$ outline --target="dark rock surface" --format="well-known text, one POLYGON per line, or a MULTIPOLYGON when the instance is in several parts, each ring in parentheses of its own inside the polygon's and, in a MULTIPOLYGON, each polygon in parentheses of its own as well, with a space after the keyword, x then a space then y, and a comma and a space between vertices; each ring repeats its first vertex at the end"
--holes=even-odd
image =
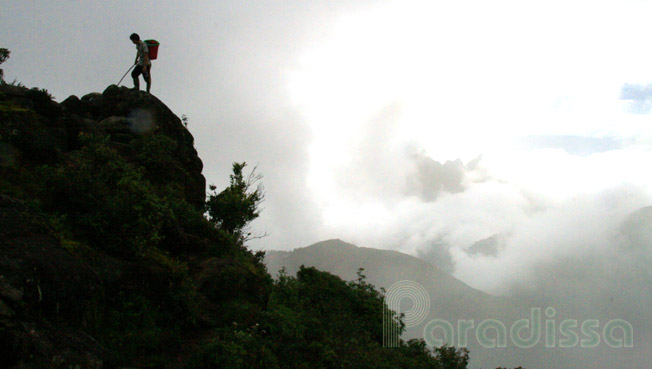
MULTIPOLYGON (((168 148, 171 152, 162 168, 152 168, 161 170, 147 173, 148 177, 157 181, 175 182, 183 185, 187 201, 198 208, 203 206, 206 188, 205 179, 201 173, 203 165, 193 145, 193 138, 181 121, 167 106, 154 96, 144 92, 111 85, 102 93, 90 93, 80 99, 73 95, 58 104, 43 90, 7 85, 1 85, 0 90, 0 119, 4 121, 0 128, 0 164, 4 166, 18 166, 27 161, 43 163, 55 161, 61 154, 80 147, 80 134, 93 134, 107 137, 115 144, 125 146, 136 136, 155 135, 168 137, 172 145, 168 148)), ((130 152, 127 146, 121 152, 129 159, 130 152)))
MULTIPOLYGON (((106 318, 109 305, 115 310, 132 295, 158 305, 177 291, 179 282, 170 271, 169 258, 164 252, 155 257, 117 257, 104 252, 93 245, 73 241, 74 237, 63 235, 52 226, 53 214, 41 214, 35 195, 39 193, 39 168, 61 166, 71 154, 83 146, 84 136, 95 136, 103 140, 127 162, 142 170, 146 180, 160 187, 170 185, 180 189, 179 193, 200 215, 203 211, 205 196, 205 179, 201 173, 203 165, 193 145, 193 138, 177 116, 164 104, 153 95, 111 85, 102 93, 91 93, 80 98, 71 96, 58 105, 45 90, 0 84, 0 236, 0 368, 114 368, 120 360, 115 358, 115 352, 98 342, 98 324, 112 325, 106 318)), ((160 232, 167 246, 181 250, 198 250, 193 241, 207 243, 202 237, 192 236, 178 223, 169 221, 160 232)))
POLYGON ((86 368, 98 368, 111 361, 109 355, 94 339, 77 329, 71 329, 70 325, 81 325, 86 305, 99 285, 99 280, 92 270, 64 250, 46 227, 41 224, 37 215, 33 214, 19 201, 0 195, 0 349, 0 367, 12 367, 25 357, 32 357, 31 364, 37 367, 55 367, 68 363, 75 363, 86 368))

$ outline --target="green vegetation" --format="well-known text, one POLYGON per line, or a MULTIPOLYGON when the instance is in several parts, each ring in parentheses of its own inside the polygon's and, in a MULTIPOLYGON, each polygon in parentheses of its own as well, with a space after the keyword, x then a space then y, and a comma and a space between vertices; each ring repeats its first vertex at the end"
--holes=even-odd
MULTIPOLYGON (((106 133, 52 106, 49 94, 40 89, 19 92, 32 102, 21 105, 0 95, 0 160, 0 195, 24 203, 26 216, 45 227, 56 240, 57 246, 79 264, 57 266, 56 275, 74 275, 81 267, 94 277, 84 280, 90 287, 67 295, 53 294, 53 304, 41 303, 41 291, 50 292, 45 278, 33 300, 15 306, 22 309, 16 318, 35 326, 60 326, 100 345, 105 367, 174 368, 421 368, 448 369, 467 368, 468 350, 445 347, 429 350, 423 340, 401 341, 399 348, 382 347, 383 294, 367 283, 361 270, 356 281, 346 282, 334 275, 303 266, 295 277, 282 274, 274 282, 263 264, 264 252, 250 252, 244 243, 253 236, 247 225, 259 215, 264 192, 255 169, 245 176, 246 163, 234 163, 229 186, 219 193, 213 185, 203 208, 193 205, 185 176, 189 173, 177 153, 194 151, 173 135, 159 132, 147 135, 106 133), (62 122, 71 122, 69 126, 56 125, 62 122)), ((31 367, 50 367, 56 358, 62 367, 76 367, 51 348, 52 356, 31 364, 35 357, 28 349, 8 365, 31 367)), ((403 329, 402 317, 394 315, 395 324, 403 329)), ((0 336, 12 331, 0 323, 0 336)), ((185 131, 181 120, 168 119, 185 131)), ((82 103, 73 99, 68 106, 82 103)), ((19 274, 13 281, 25 280, 19 274)), ((166 131, 175 133, 175 125, 166 131)))
MULTIPOLYGON (((361 276, 357 281, 345 282, 338 277, 312 268, 302 267, 295 278, 282 273, 274 284, 266 310, 259 314, 256 321, 243 326, 235 322, 229 327, 220 329, 214 338, 202 346, 192 359, 190 368, 216 368, 227 363, 229 368, 360 368, 413 368, 452 369, 465 368, 468 363, 468 350, 443 347, 430 351, 423 340, 401 341, 400 347, 388 348, 382 346, 382 320, 383 296, 361 276)), ((399 318, 395 317, 396 323, 400 325, 399 318)))
MULTIPOLYGON (((0 64, 1 64, 9 58, 10 52, 8 49, 4 48, 0 48, 0 64)), ((4 78, 3 80, 4 73, 2 69, 0 69, 0 83, 4 83, 4 78)))
POLYGON ((255 169, 245 178, 243 173, 246 163, 233 163, 233 174, 230 175, 230 185, 220 193, 215 193, 216 187, 210 186, 212 192, 209 196, 206 204, 207 212, 212 223, 220 229, 232 235, 240 242, 246 242, 253 234, 245 229, 247 225, 259 216, 259 206, 264 198, 264 191, 260 183, 254 191, 250 191, 251 187, 262 178, 260 175, 255 174, 255 169))
POLYGON ((157 247, 162 242, 164 225, 172 221, 173 215, 168 202, 159 197, 150 182, 144 179, 143 171, 125 160, 103 140, 93 137, 82 137, 83 147, 64 156, 60 164, 55 166, 45 166, 38 168, 43 184, 39 196, 43 210, 64 219, 67 231, 77 240, 114 255, 128 257, 143 256, 148 249, 157 247))

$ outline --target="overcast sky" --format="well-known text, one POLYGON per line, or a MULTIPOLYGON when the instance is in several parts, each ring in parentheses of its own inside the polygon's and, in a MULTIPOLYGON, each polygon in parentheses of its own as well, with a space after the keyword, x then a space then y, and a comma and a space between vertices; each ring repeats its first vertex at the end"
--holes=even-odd
POLYGON ((152 92, 178 115, 187 115, 208 183, 225 187, 233 161, 245 161, 262 173, 267 196, 261 218, 253 223, 255 231, 269 233, 268 237, 250 242, 253 249, 291 249, 334 237, 360 246, 393 249, 429 258, 470 285, 494 293, 506 293, 507 287, 524 281, 530 270, 553 270, 554 260, 609 250, 609 242, 629 214, 652 203, 652 21, 652 1, 634 0, 604 1, 468 1, 352 0, 72 1, 0 0, 0 46, 11 50, 11 58, 2 65, 6 80, 47 89, 60 101, 73 94, 79 97, 117 83, 134 61, 135 48, 128 38, 132 31, 161 42, 158 60, 154 61, 152 92), (491 237, 493 244, 489 253, 469 252, 474 244, 491 237))

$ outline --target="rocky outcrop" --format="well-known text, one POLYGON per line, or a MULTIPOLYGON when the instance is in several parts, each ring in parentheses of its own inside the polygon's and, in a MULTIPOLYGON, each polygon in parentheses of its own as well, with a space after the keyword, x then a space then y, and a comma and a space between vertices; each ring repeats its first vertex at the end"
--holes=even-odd
MULTIPOLYGON (((137 186, 152 183, 147 191, 160 190, 172 185, 175 189, 150 202, 166 209, 168 193, 186 198, 174 204, 189 204, 188 209, 202 217, 205 198, 205 179, 201 173, 203 165, 193 145, 193 138, 181 121, 166 105, 150 94, 112 85, 102 93, 91 93, 80 98, 71 96, 59 104, 44 90, 0 84, 0 368, 113 368, 125 358, 116 358, 116 348, 103 346, 114 338, 102 331, 105 327, 123 323, 110 323, 113 318, 129 319, 131 311, 119 316, 124 305, 155 315, 157 309, 174 310, 191 299, 170 307, 180 293, 192 294, 193 286, 179 287, 181 283, 190 284, 183 271, 184 266, 166 255, 170 250, 189 253, 202 251, 194 244, 204 240, 176 221, 184 216, 174 215, 160 225, 158 246, 167 250, 152 248, 147 257, 133 255, 129 257, 111 255, 87 239, 80 242, 74 236, 53 228, 58 216, 69 216, 63 206, 44 214, 41 195, 46 181, 41 175, 45 172, 54 173, 79 163, 70 159, 87 147, 86 137, 91 136, 113 151, 138 174, 130 185, 137 186)), ((99 162, 110 176, 116 162, 99 162)), ((72 186, 77 179, 65 177, 62 186, 72 186)), ((115 191, 118 186, 114 180, 106 191, 115 191)), ((117 227, 115 237, 124 237, 117 227)), ((149 195, 136 187, 135 193, 149 195)), ((138 219, 124 219, 126 225, 138 219)), ((118 326, 113 334, 118 334, 123 327, 118 326)), ((90 197, 106 195, 94 192, 90 197)), ((165 317, 184 312, 166 313, 165 317)), ((67 227, 67 232, 78 232, 67 227)))
POLYGON ((43 163, 55 161, 61 154, 80 147, 80 134, 93 134, 107 137, 127 159, 136 160, 129 144, 135 137, 151 135, 168 138, 164 163, 157 163, 156 158, 146 165, 148 179, 159 182, 174 182, 183 185, 187 202, 200 209, 204 205, 206 181, 201 173, 203 165, 193 145, 193 138, 177 116, 163 103, 151 94, 111 85, 102 93, 91 93, 79 98, 73 95, 59 104, 53 101, 46 91, 2 84, 0 88, 0 119, 4 120, 0 128, 0 166, 5 167, 25 165, 25 161, 43 163))
POLYGON ((40 222, 38 217, 33 214, 19 201, 0 195, 0 367, 13 367, 26 357, 31 357, 31 365, 38 367, 63 367, 79 365, 85 368, 99 368, 110 361, 109 355, 93 338, 79 330, 70 327, 81 325, 89 299, 100 287, 98 278, 90 268, 69 254, 40 222))
POLYGON ((240 239, 205 218, 205 179, 201 173, 202 164, 193 145, 193 138, 178 117, 153 95, 111 85, 104 92, 70 97, 59 104, 44 90, 0 84, 0 369, 157 367, 174 369, 187 367, 198 348, 217 339, 215 328, 233 327, 234 322, 246 327, 258 324, 269 297, 272 282, 260 259, 247 250, 240 239))

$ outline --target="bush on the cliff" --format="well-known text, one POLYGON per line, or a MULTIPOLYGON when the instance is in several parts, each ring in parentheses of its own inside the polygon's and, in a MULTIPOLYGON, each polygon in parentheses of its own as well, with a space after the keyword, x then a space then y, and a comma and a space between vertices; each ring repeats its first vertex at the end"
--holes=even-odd
MULTIPOLYGON (((468 361, 467 351, 446 347, 430 350, 423 340, 400 341, 399 347, 382 347, 383 307, 383 295, 367 282, 360 271, 357 281, 347 282, 329 273, 302 266, 295 278, 282 273, 274 284, 269 304, 266 310, 258 315, 259 321, 251 321, 246 325, 235 323, 217 330, 213 338, 196 351, 188 367, 197 368, 212 368, 216 367, 245 368, 258 367, 288 369, 304 368, 417 369, 434 369, 465 368, 468 361)), ((392 316, 399 327, 403 326, 400 317, 392 316)))
POLYGON ((173 216, 168 204, 158 196, 149 182, 143 178, 143 171, 129 163, 108 145, 108 139, 89 136, 84 139, 84 147, 80 150, 68 153, 59 165, 40 167, 43 183, 41 196, 45 211, 56 213, 63 217, 74 235, 97 248, 118 256, 142 256, 147 248, 156 246, 162 239, 161 229, 173 216))
MULTIPOLYGON (((192 146, 192 137, 170 110, 152 96, 111 86, 103 94, 90 94, 78 100, 75 96, 60 105, 53 102, 46 91, 3 85, 0 91, 0 194, 30 203, 25 208, 33 222, 47 223, 34 240, 38 253, 25 250, 24 241, 0 238, 0 255, 14 254, 11 264, 39 276, 34 266, 44 265, 43 276, 63 276, 39 285, 37 280, 15 272, 12 283, 21 283, 29 294, 23 299, 34 304, 12 305, 16 312, 4 331, 6 318, 0 319, 0 342, 11 343, 19 354, 10 359, 24 362, 27 368, 73 367, 92 361, 99 363, 96 367, 159 367, 213 368, 444 368, 422 341, 401 342, 400 348, 382 348, 383 295, 367 283, 361 273, 358 281, 346 282, 330 274, 312 268, 302 268, 296 277, 282 276, 276 283, 266 271, 262 252, 253 253, 245 247, 245 241, 253 236, 247 227, 259 214, 264 189, 257 184, 261 177, 253 172, 244 174, 245 163, 234 163, 229 186, 219 193, 213 185, 205 203, 205 181, 201 175, 201 163, 192 146), (134 133, 128 126, 130 112, 144 108, 152 112, 152 126, 146 133, 134 133), (51 339, 39 341, 47 350, 35 350, 31 338, 61 329, 70 331, 71 342, 51 339), (90 352, 79 342, 91 341, 98 346, 88 358, 68 352, 90 352), (39 238, 51 231, 49 244, 39 238), (74 283, 63 277, 68 274, 78 277, 74 283), (65 259, 66 263, 50 262, 50 259, 65 259), (36 280, 36 286, 28 286, 26 281, 36 280), (71 273, 73 267, 85 272, 71 273)), ((442 351, 452 362, 465 364, 463 356, 457 361, 459 351, 442 351)), ((6 219, 11 218, 19 228, 21 219, 10 215, 19 211, 7 204, 6 219)), ((3 237, 15 228, 5 220, 3 237)), ((399 319, 394 315, 398 327, 402 327, 399 319)))
POLYGON ((210 186, 211 192, 206 203, 207 211, 211 221, 220 229, 234 236, 239 240, 243 242, 253 235, 247 230, 246 226, 259 216, 259 206, 264 198, 264 189, 259 183, 254 191, 250 190, 262 177, 255 173, 255 169, 245 178, 243 171, 247 164, 243 163, 233 163, 233 174, 230 175, 230 185, 220 193, 216 193, 216 186, 210 186))
MULTIPOLYGON (((1 64, 9 58, 10 52, 8 49, 4 48, 0 48, 0 64, 1 64)), ((3 76, 4 78, 4 73, 2 69, 0 69, 0 83, 3 83, 4 81, 3 76)))

